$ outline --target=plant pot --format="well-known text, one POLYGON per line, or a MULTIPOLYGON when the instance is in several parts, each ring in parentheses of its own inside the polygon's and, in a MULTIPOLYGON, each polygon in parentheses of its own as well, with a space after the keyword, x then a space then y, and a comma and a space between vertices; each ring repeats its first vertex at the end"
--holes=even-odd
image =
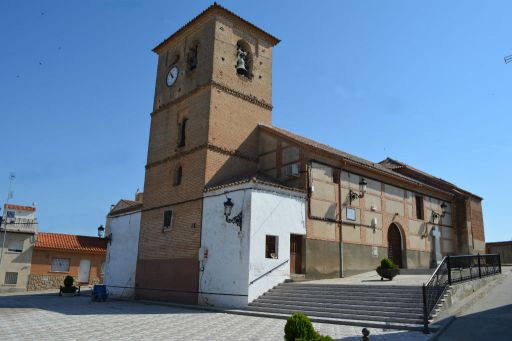
POLYGON ((64 287, 62 286, 61 285, 59 294, 62 296, 66 297, 70 297, 75 296, 77 291, 77 287, 74 286, 70 287, 64 287))
POLYGON ((399 269, 383 269, 379 267, 376 270, 380 277, 381 275, 381 281, 384 278, 391 280, 397 275, 401 272, 400 271, 399 269))

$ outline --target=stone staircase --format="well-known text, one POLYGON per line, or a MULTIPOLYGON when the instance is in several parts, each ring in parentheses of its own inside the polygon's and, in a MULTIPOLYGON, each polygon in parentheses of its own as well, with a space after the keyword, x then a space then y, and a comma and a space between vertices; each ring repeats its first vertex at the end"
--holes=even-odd
POLYGON ((301 312, 309 316, 313 322, 318 322, 344 324, 359 326, 415 330, 423 330, 423 302, 421 286, 369 285, 319 284, 296 283, 292 282, 280 284, 254 301, 244 310, 247 315, 251 315, 282 318, 287 318, 294 312, 301 312))

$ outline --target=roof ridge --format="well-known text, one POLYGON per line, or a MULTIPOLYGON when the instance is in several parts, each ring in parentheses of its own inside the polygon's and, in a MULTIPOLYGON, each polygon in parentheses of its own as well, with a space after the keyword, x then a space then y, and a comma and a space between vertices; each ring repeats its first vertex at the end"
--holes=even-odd
POLYGON ((227 14, 232 16, 246 24, 253 29, 269 37, 274 47, 280 40, 267 32, 231 11, 215 2, 208 7, 199 14, 182 26, 167 38, 160 43, 154 48, 153 47, 153 52, 158 53, 156 52, 170 41, 181 33, 190 26, 196 21, 211 11, 220 10, 227 14))

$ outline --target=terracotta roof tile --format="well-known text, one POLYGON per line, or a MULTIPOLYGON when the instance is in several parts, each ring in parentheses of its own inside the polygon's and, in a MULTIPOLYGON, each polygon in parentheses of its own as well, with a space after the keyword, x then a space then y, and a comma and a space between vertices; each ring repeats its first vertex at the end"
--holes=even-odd
POLYGON ((70 250, 78 252, 105 253, 107 248, 107 241, 98 237, 74 235, 54 233, 46 233, 42 232, 38 233, 35 248, 46 249, 70 250))
POLYGON ((35 211, 36 209, 35 207, 31 206, 26 206, 11 204, 5 204, 5 208, 8 209, 20 210, 29 211, 35 211))
POLYGON ((251 182, 257 183, 274 187, 287 190, 303 193, 305 193, 303 190, 296 188, 291 187, 273 178, 261 173, 257 172, 257 173, 248 174, 235 177, 212 186, 205 187, 205 192, 208 192, 224 188, 251 182))
POLYGON ((218 11, 229 16, 238 20, 252 28, 255 31, 269 38, 271 44, 275 45, 281 41, 272 35, 264 31, 253 24, 234 13, 214 2, 214 4, 210 6, 194 18, 187 23, 166 39, 154 48, 153 51, 156 52, 162 47, 189 27, 195 22, 201 18, 214 11, 218 11))
POLYGON ((450 193, 437 187, 431 186, 423 182, 416 179, 394 171, 383 165, 369 161, 364 159, 337 149, 328 145, 324 144, 318 142, 283 129, 270 125, 260 123, 259 126, 263 131, 273 134, 273 135, 283 137, 298 144, 310 147, 330 154, 336 157, 342 158, 342 159, 351 164, 356 166, 374 170, 392 177, 400 179, 416 185, 432 188, 442 192, 450 193))
POLYGON ((378 163, 396 172, 400 172, 402 170, 409 170, 410 173, 415 173, 421 177, 424 177, 441 186, 443 186, 452 190, 459 191, 464 193, 469 194, 480 199, 484 199, 483 198, 475 194, 461 188, 450 182, 438 177, 432 175, 426 172, 413 167, 401 161, 394 159, 388 157, 384 160, 378 163))
POLYGON ((109 212, 107 216, 109 217, 121 214, 138 211, 142 208, 142 202, 125 199, 121 199, 115 206, 120 206, 121 203, 123 203, 127 206, 123 206, 120 208, 115 208, 115 207, 109 212))

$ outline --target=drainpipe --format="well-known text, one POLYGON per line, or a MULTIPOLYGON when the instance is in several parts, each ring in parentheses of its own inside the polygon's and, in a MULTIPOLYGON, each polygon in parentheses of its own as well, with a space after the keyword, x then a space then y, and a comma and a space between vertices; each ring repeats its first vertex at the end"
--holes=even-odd
POLYGON ((338 170, 337 168, 338 182, 338 204, 339 224, 338 222, 339 230, 339 264, 340 270, 339 268, 341 278, 344 277, 343 256, 343 252, 342 231, 342 203, 341 182, 341 173, 342 169, 340 167, 338 170))

